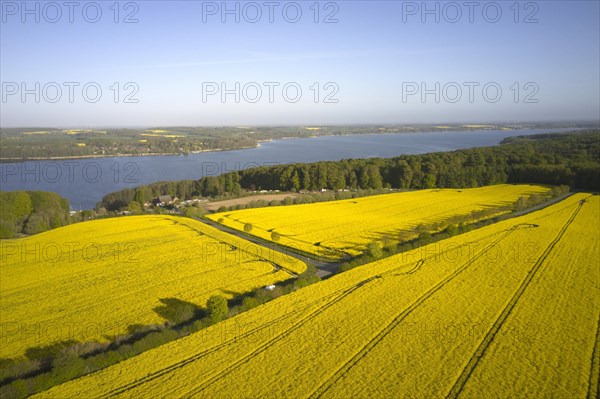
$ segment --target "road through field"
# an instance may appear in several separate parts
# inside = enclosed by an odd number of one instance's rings
[[[285,255],[293,257],[303,262],[308,265],[312,265],[318,269],[317,275],[322,278],[329,276],[339,271],[339,268],[345,261],[351,259],[347,257],[340,261],[336,261],[326,260],[313,254],[307,254],[302,252],[261,238],[253,235],[247,234],[238,230],[228,227],[206,218],[198,218],[194,219],[220,230],[226,233],[231,234],[265,248],[267,250],[275,251]]]
[[[471,224],[497,216],[509,214],[519,199],[547,195],[551,189],[547,186],[502,184],[475,188],[455,189],[428,189],[309,204],[248,209],[211,214],[205,217],[244,232],[250,226],[249,234],[286,246],[333,260],[343,259],[346,255],[359,256],[368,250],[370,244],[388,241],[407,241],[417,238],[422,231],[438,232],[451,224]]]
[[[234,235],[253,243],[295,258],[303,262],[308,265],[312,265],[318,269],[317,275],[322,278],[328,277],[338,272],[341,265],[352,258],[346,254],[341,260],[335,261],[314,254],[305,252],[299,249],[273,242],[255,235],[249,234],[217,222],[208,218],[197,218],[197,220],[210,226],[226,233]],[[539,210],[568,198],[573,193],[566,193],[557,197],[538,205],[504,216],[507,218],[522,216],[535,211]]]

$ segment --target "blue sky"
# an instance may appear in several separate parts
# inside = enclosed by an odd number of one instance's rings
[[[27,2],[27,6],[33,13],[23,15],[22,2],[1,1],[1,126],[49,126],[64,127],[222,125],[401,123],[567,120],[599,120],[600,12],[599,1],[520,1],[474,2],[472,22],[465,2],[427,2],[426,6],[435,13],[423,14],[423,2],[383,1],[319,1],[275,2],[272,23],[265,2],[227,2],[228,9],[238,8],[239,23],[233,14],[221,15],[223,2],[153,1],[120,2],[118,17],[112,1],[97,1],[102,14],[94,24],[96,5],[82,0],[73,12],[73,22],[69,21],[69,9],[59,0],[60,17],[48,2]],[[94,97],[96,88],[102,90],[97,102],[87,102],[81,88],[93,82],[87,99]],[[234,93],[239,82],[239,103],[233,93],[221,98],[223,85]],[[254,24],[249,21],[255,16],[256,4],[263,14]],[[69,102],[68,82],[73,82],[73,102]],[[296,9],[303,11],[297,23],[292,23]],[[123,23],[126,16],[132,13],[136,23]],[[136,103],[123,102],[125,94],[131,94]],[[269,81],[273,86],[273,100],[269,101]],[[338,22],[324,23],[327,14]],[[263,94],[256,102],[256,86]],[[22,97],[24,87],[34,92]],[[288,98],[282,91],[288,83]],[[208,88],[220,90],[211,96]],[[423,99],[422,89],[431,90]],[[315,24],[315,8],[320,10]]]

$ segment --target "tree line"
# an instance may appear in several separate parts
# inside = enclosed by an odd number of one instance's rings
[[[451,188],[475,187],[505,183],[524,183],[558,185],[567,185],[574,190],[600,191],[600,130],[591,130],[586,132],[551,134],[517,137],[506,139],[498,146],[468,149],[419,155],[405,155],[392,158],[351,159],[332,162],[302,163],[260,167],[192,180],[158,183],[131,189],[127,189],[107,195],[97,206],[112,211],[125,209],[132,200],[143,203],[159,195],[168,194],[182,199],[196,197],[216,197],[230,194],[237,195],[244,190],[316,191],[325,190],[394,188],[401,189]]]
[[[11,238],[21,234],[36,234],[48,230],[69,224],[70,220],[70,208],[69,201],[55,193],[39,191],[26,191],[0,192],[0,238]]]

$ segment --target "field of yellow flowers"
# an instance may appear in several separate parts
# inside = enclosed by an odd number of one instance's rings
[[[331,258],[341,258],[345,253],[353,256],[360,255],[372,241],[383,241],[386,237],[397,240],[400,236],[407,240],[417,237],[414,229],[421,225],[429,226],[438,223],[443,224],[454,216],[468,216],[477,211],[508,206],[515,203],[519,198],[537,194],[545,194],[550,190],[546,187],[529,185],[512,185],[505,184],[469,189],[441,189],[423,190],[304,205],[260,208],[219,213],[208,216],[213,220],[235,229],[242,231],[247,224],[252,224],[251,234],[269,240],[273,240],[273,232],[279,235],[277,243],[309,253]],[[507,212],[506,210],[498,210],[497,215]],[[479,220],[471,217],[468,222],[474,222]]]
[[[34,397],[39,398],[154,398],[158,397],[181,398],[351,398],[448,397],[452,398],[527,397],[587,398],[598,395],[600,292],[599,270],[600,256],[600,197],[579,193],[542,210],[510,219],[351,270],[277,299],[206,329],[82,378],[60,385]]]
[[[203,307],[208,297],[217,294],[227,297],[290,278],[306,269],[302,262],[255,245],[190,219],[167,216],[136,216],[80,223],[22,239],[1,241],[0,295],[1,333],[0,358],[14,358],[25,354],[29,350],[67,341],[84,342],[127,333],[130,325],[163,324],[171,306],[186,302]]]

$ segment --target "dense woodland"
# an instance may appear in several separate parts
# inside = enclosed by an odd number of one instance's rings
[[[11,238],[20,234],[34,234],[69,224],[70,220],[70,208],[68,200],[61,197],[56,193],[37,191],[26,191],[0,192],[0,238]]]
[[[591,130],[584,132],[540,135],[509,138],[497,146],[419,155],[406,155],[393,158],[352,159],[335,162],[320,162],[308,164],[293,164],[254,168],[195,180],[157,183],[132,189],[127,189],[105,196],[98,206],[113,211],[126,208],[130,202],[135,201],[142,204],[159,195],[168,194],[183,199],[195,197],[214,197],[230,194],[236,195],[245,190],[318,191],[323,190],[398,188],[406,189],[475,187],[503,183],[532,183],[556,185],[567,185],[573,190],[600,191],[600,130]]]

